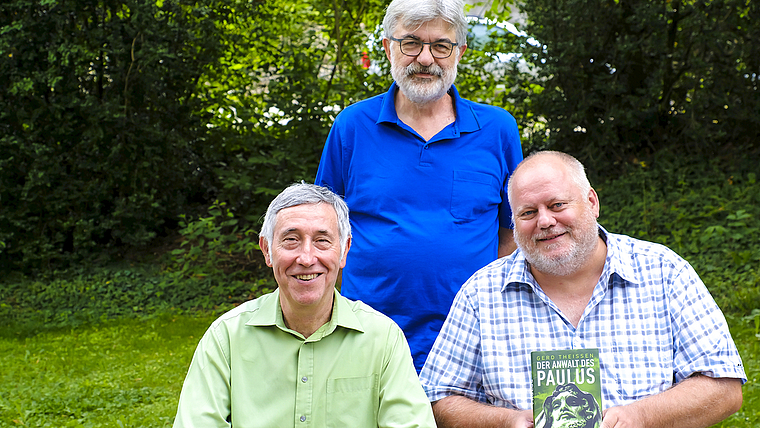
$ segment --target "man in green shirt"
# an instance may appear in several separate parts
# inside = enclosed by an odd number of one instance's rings
[[[340,268],[344,267],[351,240],[347,206],[341,198],[324,187],[303,183],[290,186],[274,199],[267,210],[259,241],[267,265],[272,267],[279,290],[243,304],[217,319],[201,339],[190,366],[181,394],[174,427],[347,427],[436,427],[429,402],[419,383],[407,342],[400,328],[388,318],[365,304],[344,299],[334,288]]]

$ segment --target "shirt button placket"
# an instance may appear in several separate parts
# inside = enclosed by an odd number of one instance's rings
[[[296,411],[297,419],[301,424],[298,426],[309,426],[313,423],[311,421],[313,409],[313,386],[309,379],[313,374],[313,343],[306,343],[301,345],[298,355],[298,364],[296,394]]]
[[[425,143],[427,144],[424,144],[420,154],[420,163],[424,165],[424,164],[428,164],[432,162],[432,157],[429,143]]]

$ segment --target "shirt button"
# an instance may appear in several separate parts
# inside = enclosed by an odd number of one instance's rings
[[[425,145],[424,148],[425,150],[429,149],[429,145]]]
[[[306,417],[302,415],[300,418],[301,423],[302,422],[305,422],[306,421]]]
[[[301,378],[301,381],[304,383],[306,383],[308,379],[305,375],[304,377]]]

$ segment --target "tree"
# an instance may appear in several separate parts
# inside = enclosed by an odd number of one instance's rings
[[[234,2],[203,0],[196,2],[166,0],[157,2],[97,0],[76,2],[49,0],[13,0],[0,6],[0,224],[1,259],[6,267],[54,265],[58,262],[122,246],[144,244],[204,192],[204,171],[196,149],[207,137],[207,110],[197,93],[200,76],[222,53],[222,34],[217,27],[234,19]]]
[[[384,10],[383,1],[343,0],[339,1],[295,0],[290,1],[268,0],[254,5],[257,19],[242,23],[233,32],[239,35],[239,43],[228,45],[228,55],[203,78],[212,85],[206,93],[215,106],[212,125],[220,130],[210,143],[213,147],[214,172],[221,186],[218,197],[228,202],[239,215],[263,213],[272,197],[292,182],[300,180],[313,181],[323,145],[335,115],[348,104],[380,92],[388,80],[385,76],[370,73],[361,66],[361,53],[368,50],[375,61],[379,55],[368,42]]]
[[[737,151],[758,151],[756,135],[760,120],[755,112],[759,111],[760,94],[758,85],[760,25],[756,24],[760,6],[747,0],[698,1],[694,0],[575,0],[563,2],[527,0],[520,7],[529,19],[524,30],[539,43],[528,43],[527,36],[522,48],[523,58],[532,65],[532,73],[522,74],[517,96],[533,115],[532,120],[522,122],[530,136],[526,142],[529,149],[550,148],[573,153],[598,173],[611,173],[624,164],[666,150],[676,150],[680,155],[714,156]]]

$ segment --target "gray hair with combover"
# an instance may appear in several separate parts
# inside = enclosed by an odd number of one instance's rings
[[[456,41],[460,46],[467,43],[468,23],[464,13],[464,0],[393,0],[387,9],[383,22],[384,37],[388,38],[392,36],[394,31],[399,24],[407,28],[414,29],[428,22],[441,18],[455,28]]]
[[[290,185],[277,196],[270,204],[266,212],[259,236],[264,238],[268,244],[270,259],[272,250],[273,235],[278,213],[284,209],[305,204],[330,203],[335,210],[337,216],[341,249],[341,259],[344,254],[348,240],[351,236],[351,229],[349,219],[349,211],[347,205],[343,199],[326,187],[301,182]]]

